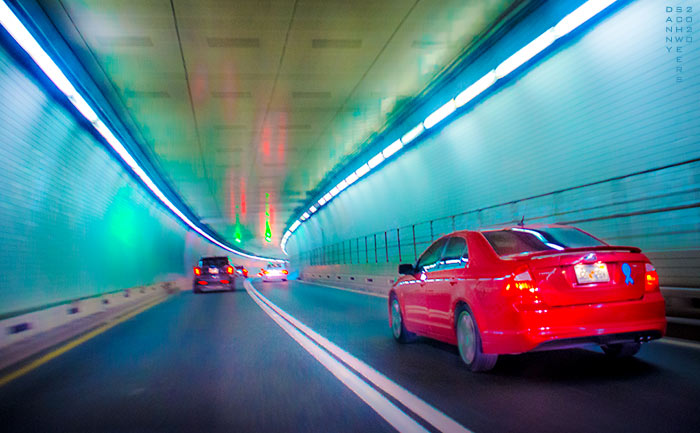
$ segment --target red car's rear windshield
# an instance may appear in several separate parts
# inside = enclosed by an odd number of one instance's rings
[[[575,228],[561,227],[549,227],[536,229],[524,228],[516,228],[503,230],[482,232],[496,253],[502,256],[509,255],[551,250],[555,251],[569,248],[592,247],[606,245],[589,235]]]
[[[200,261],[200,267],[213,267],[222,268],[229,265],[228,258],[224,257],[211,257],[207,258],[202,258]]]

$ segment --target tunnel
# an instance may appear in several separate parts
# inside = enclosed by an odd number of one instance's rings
[[[696,432],[700,421],[700,44],[698,0],[0,0],[0,430],[7,432],[391,432]]]

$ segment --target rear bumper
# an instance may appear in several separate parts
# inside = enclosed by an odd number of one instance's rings
[[[485,331],[483,337],[483,349],[485,353],[496,353],[500,354],[519,353],[536,350],[549,350],[583,346],[587,344],[610,344],[623,342],[646,341],[663,336],[666,330],[665,303],[660,292],[646,294],[642,300],[634,301],[561,307],[521,312],[517,313],[515,322],[519,324],[516,329],[501,331]]]
[[[235,279],[232,275],[231,278],[227,278],[228,283],[223,283],[219,280],[207,279],[198,278],[193,280],[193,290],[205,291],[224,290],[228,290],[235,287]],[[200,281],[204,281],[208,284],[200,284]]]
[[[263,281],[279,281],[286,280],[288,276],[286,275],[264,275],[261,277]]]

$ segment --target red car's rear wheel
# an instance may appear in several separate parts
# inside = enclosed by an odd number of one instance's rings
[[[498,355],[494,354],[484,354],[482,351],[480,334],[472,313],[470,309],[466,306],[462,306],[457,312],[456,317],[456,331],[460,356],[469,369],[474,372],[487,371],[492,369],[495,365],[497,361]]]

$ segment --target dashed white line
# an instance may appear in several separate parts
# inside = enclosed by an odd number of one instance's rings
[[[368,296],[378,297],[388,299],[388,295],[379,293],[375,293],[354,289],[347,288],[339,286],[323,283],[311,281],[303,280],[297,280],[301,283],[306,284],[311,284],[319,286],[332,288],[338,290],[356,293]]]
[[[428,431],[379,392],[364,381],[349,369],[331,356],[318,345],[293,326],[265,303],[262,297],[252,286],[250,282],[246,281],[246,289],[253,300],[286,332],[310,354],[327,369],[347,387],[397,430],[401,432],[411,432],[428,433]]]
[[[665,337],[656,341],[659,343],[677,346],[687,348],[696,349],[700,349],[700,343],[686,340],[677,339],[675,338]]]
[[[450,432],[469,433],[470,431],[454,420],[421,399],[414,394],[397,384],[367,364],[353,356],[311,329],[275,305],[256,290],[250,283],[246,282],[248,291],[250,295],[257,298],[276,313],[319,345],[356,371],[377,387],[398,401],[410,410],[441,431]]]

